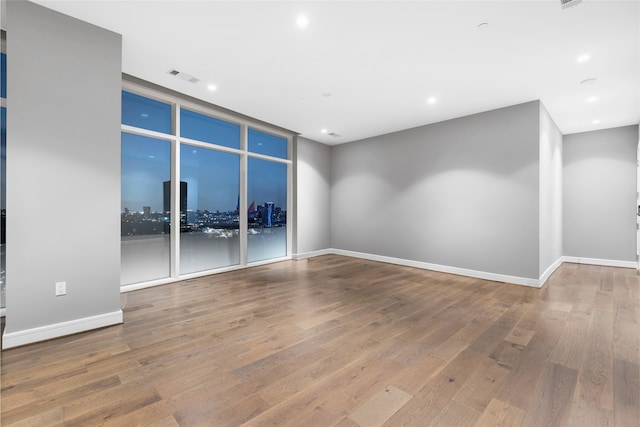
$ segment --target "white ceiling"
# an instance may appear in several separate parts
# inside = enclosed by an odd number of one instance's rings
[[[640,122],[640,1],[587,0],[563,11],[558,0],[517,1],[257,1],[102,1],[98,0],[68,1],[38,0],[40,4],[123,35],[123,72],[300,133],[305,137],[333,145],[534,100],[540,99],[564,134],[635,124]],[[172,68],[201,79],[196,85],[168,74]],[[308,27],[301,29],[295,23],[300,14],[307,15]],[[578,56],[589,53],[591,59],[578,63]],[[591,78],[598,79],[590,86],[579,82]],[[208,83],[218,86],[214,93],[207,89]],[[322,133],[322,129],[342,136],[334,137]],[[435,104],[427,103],[429,97],[437,97]]]

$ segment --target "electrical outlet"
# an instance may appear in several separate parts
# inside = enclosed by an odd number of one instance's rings
[[[55,295],[58,296],[66,295],[66,281],[62,281],[64,282],[56,282],[55,285]]]

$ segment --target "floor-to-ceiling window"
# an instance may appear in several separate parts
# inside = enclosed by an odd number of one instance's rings
[[[181,148],[180,161],[180,173],[181,189],[186,191],[186,223],[180,232],[180,274],[186,274],[239,264],[240,258],[238,208],[237,202],[239,193],[239,155],[222,152],[198,146],[183,144]]]
[[[125,91],[122,96],[122,123],[130,128],[122,133],[121,148],[121,284],[131,284],[170,277],[170,226],[168,209],[166,205],[167,193],[164,183],[171,180],[171,155],[172,105]]]
[[[164,183],[170,181],[171,171],[171,150],[170,141],[122,132],[121,193],[121,283],[126,284],[170,277],[170,228],[168,212],[164,207]]]
[[[248,238],[248,262],[259,261],[275,257],[284,257],[287,253],[287,230],[286,226],[287,210],[287,181],[288,165],[284,161],[288,158],[287,139],[249,128],[248,137],[249,159],[248,157],[247,199],[250,203],[247,214],[249,227]]]
[[[253,263],[286,258],[290,252],[287,229],[287,201],[290,197],[291,162],[290,157],[292,134],[243,117],[221,112],[214,107],[124,83],[122,119],[122,262],[121,285],[129,285],[207,273],[222,269],[239,268]]]
[[[180,197],[185,206],[180,209],[186,211],[186,215],[181,216],[180,249],[180,274],[187,274],[240,264],[240,230],[239,217],[241,128],[239,124],[219,119],[207,114],[180,108]]]

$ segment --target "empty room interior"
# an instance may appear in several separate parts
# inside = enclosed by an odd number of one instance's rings
[[[135,1],[1,0],[2,233],[0,267],[2,329],[0,424],[8,426],[456,426],[640,426],[640,175],[640,1],[557,0],[513,1]]]

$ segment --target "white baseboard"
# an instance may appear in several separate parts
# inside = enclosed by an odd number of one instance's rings
[[[559,257],[554,263],[550,265],[544,273],[540,276],[539,283],[539,287],[542,287],[553,273],[562,265],[564,261],[564,257]]]
[[[123,314],[122,309],[114,312],[78,319],[10,333],[4,333],[2,343],[2,348],[6,349],[73,334],[99,328],[123,323]]]
[[[579,257],[566,256],[562,257],[564,262],[602,266],[616,267],[627,268],[637,268],[637,262],[633,261],[612,260],[606,259],[599,259]]]
[[[630,261],[626,261],[571,257],[565,256],[561,257],[548,267],[546,271],[537,279],[493,273],[435,264],[372,254],[332,248],[294,255],[293,259],[301,259],[330,254],[340,255],[418,268],[465,276],[526,286],[541,288],[555,271],[565,262],[627,268],[637,268],[637,263]]]
[[[177,282],[185,279],[170,278],[160,279],[144,282],[143,282],[126,285],[120,285],[120,293],[125,293],[143,289],[151,287],[163,285],[171,283]]]
[[[319,250],[308,252],[296,254],[293,255],[293,259],[296,260],[300,260],[314,257],[319,256],[331,254],[335,254],[334,250],[332,249],[322,249],[324,250]]]
[[[539,288],[542,285],[539,279],[528,278],[515,276],[505,275],[487,272],[454,267],[397,258],[337,249],[332,249],[333,254],[341,255],[400,265],[424,269],[459,275],[489,280],[509,283]]]

